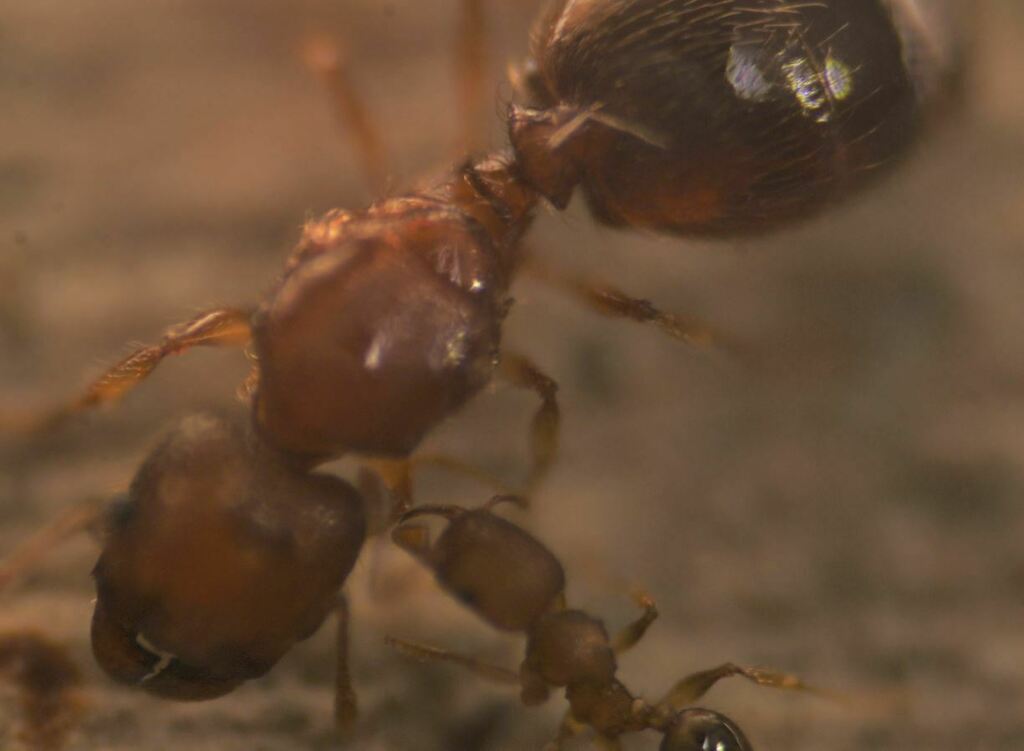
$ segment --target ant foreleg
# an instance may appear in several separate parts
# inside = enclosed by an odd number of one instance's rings
[[[356,694],[352,686],[349,665],[349,635],[350,609],[345,594],[339,594],[336,608],[337,626],[336,646],[337,656],[334,712],[337,726],[339,730],[346,731],[355,723],[358,715],[358,706]]]
[[[557,400],[558,384],[524,356],[504,352],[501,361],[501,373],[512,385],[534,391],[542,401],[531,422],[530,439],[531,465],[524,493],[529,496],[537,489],[548,473],[558,453],[560,426],[560,411]]]
[[[633,596],[635,601],[643,610],[641,616],[624,628],[614,639],[612,646],[616,654],[621,654],[629,649],[642,639],[649,628],[658,617],[659,613],[654,599],[647,592],[636,592]]]
[[[517,672],[485,662],[477,658],[443,649],[403,640],[390,636],[385,636],[385,642],[404,655],[419,662],[438,661],[449,662],[460,666],[487,680],[506,685],[520,685],[520,677]]]
[[[159,344],[137,349],[105,372],[84,390],[80,396],[67,404],[39,415],[16,418],[14,428],[20,432],[40,432],[55,428],[76,414],[116,401],[148,377],[166,357],[183,353],[196,346],[222,347],[247,345],[251,337],[250,311],[230,308],[222,308],[204,312],[186,322],[167,329]],[[4,420],[0,420],[0,429],[5,427]]]
[[[680,680],[675,685],[659,705],[681,708],[692,704],[706,694],[719,680],[735,676],[743,677],[760,686],[802,692],[825,698],[842,698],[837,695],[808,685],[797,676],[759,667],[747,667],[731,663],[725,663],[714,668],[694,673]]]

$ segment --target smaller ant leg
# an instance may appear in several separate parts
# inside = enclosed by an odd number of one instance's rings
[[[66,540],[94,525],[103,515],[108,505],[105,499],[91,498],[57,515],[55,519],[24,541],[0,563],[0,592],[14,581],[43,561],[50,552]]]
[[[658,617],[659,613],[654,599],[647,592],[637,592],[633,594],[634,601],[644,610],[641,616],[624,628],[615,638],[612,644],[612,648],[616,654],[621,654],[628,650],[641,640],[649,628]]]
[[[624,318],[640,323],[652,323],[669,336],[688,345],[704,348],[721,346],[731,352],[737,347],[728,336],[696,317],[669,313],[661,310],[648,300],[631,296],[611,285],[582,278],[551,267],[530,258],[524,266],[524,271],[532,278],[566,292],[583,304],[596,312],[607,316]]]
[[[456,41],[456,60],[460,123],[462,130],[460,135],[459,154],[471,151],[481,146],[485,66],[484,20],[483,0],[460,0],[460,20]]]
[[[449,662],[460,666],[487,680],[501,684],[518,686],[520,682],[519,674],[514,671],[482,661],[474,657],[430,646],[403,640],[390,636],[385,636],[385,642],[407,657],[421,662],[434,661]]]
[[[159,344],[137,349],[108,370],[85,389],[83,394],[69,403],[34,418],[24,419],[18,429],[27,432],[40,432],[55,428],[75,414],[116,401],[150,375],[166,357],[183,353],[196,346],[222,347],[247,345],[251,339],[250,311],[228,308],[205,311],[186,322],[167,329]]]
[[[532,495],[546,477],[558,453],[560,426],[560,411],[557,400],[558,384],[524,356],[505,352],[502,356],[501,365],[501,373],[512,385],[534,391],[542,401],[531,422],[530,438],[531,466],[525,489],[527,496]]]
[[[358,715],[358,704],[356,695],[352,686],[349,665],[349,635],[350,609],[345,594],[339,594],[336,608],[337,626],[336,646],[337,652],[335,702],[334,708],[336,724],[340,731],[346,731],[354,725]]]
[[[802,692],[825,698],[841,698],[834,694],[808,685],[796,676],[764,668],[739,666],[733,663],[725,663],[714,668],[694,673],[678,681],[660,705],[681,708],[692,704],[706,694],[719,680],[736,676],[743,677],[760,686]]]
[[[368,188],[376,194],[382,193],[387,184],[388,172],[387,158],[379,134],[379,128],[374,124],[363,99],[349,77],[347,54],[338,44],[323,36],[317,36],[306,40],[303,51],[306,65],[321,81],[326,88],[333,103],[338,121],[358,153],[362,162],[363,176]]]

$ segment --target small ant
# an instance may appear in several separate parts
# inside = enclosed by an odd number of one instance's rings
[[[697,749],[703,727],[729,749],[750,747],[730,721],[705,711],[675,709],[706,690],[678,688],[656,706],[637,700],[615,679],[615,654],[635,642],[654,618],[653,603],[626,636],[611,642],[599,621],[561,605],[564,574],[551,552],[493,514],[428,508],[411,511],[406,486],[410,457],[426,435],[500,373],[541,398],[531,432],[533,459],[526,490],[535,488],[554,460],[558,428],[557,384],[524,357],[499,352],[511,282],[528,265],[522,241],[542,200],[563,209],[579,187],[597,220],[607,224],[687,235],[755,233],[811,215],[865,183],[904,153],[951,79],[951,51],[915,2],[904,0],[745,1],[555,0],[536,26],[531,60],[518,77],[532,103],[508,108],[510,151],[470,156],[421,190],[377,201],[364,210],[335,210],[308,224],[269,295],[253,309],[217,308],[169,329],[159,344],[137,349],[64,406],[25,421],[33,430],[53,427],[76,414],[116,400],[144,380],[166,357],[200,346],[249,346],[253,359],[250,426],[205,416],[186,419],[148,456],[132,484],[127,503],[115,508],[96,570],[93,652],[109,675],[165,697],[210,699],[266,672],[293,643],[310,635],[334,608],[340,614],[337,716],[345,723],[356,713],[346,665],[347,607],[338,593],[368,534],[363,495],[341,479],[315,472],[317,465],[347,453],[396,460],[396,518],[433,512],[451,515],[450,536],[473,519],[493,535],[476,530],[453,549],[457,557],[472,553],[473,567],[444,568],[444,547],[416,543],[416,528],[400,526],[395,538],[432,566],[448,587],[473,594],[476,610],[496,626],[528,633],[528,654],[522,674],[524,701],[538,701],[550,686],[566,686],[573,715],[607,739],[644,727],[662,731],[668,751]],[[678,339],[703,345],[717,339],[709,328],[603,285],[588,284],[546,268],[534,272],[602,312],[654,324]],[[331,89],[371,174],[381,170],[375,135],[337,57],[312,48],[310,58]],[[472,62],[479,48],[479,0],[463,0],[467,15],[461,55]],[[790,678],[730,667],[705,674],[704,686],[729,673],[788,687]],[[85,514],[31,543],[15,570],[90,515]],[[571,644],[590,645],[592,654],[574,655]]]
[[[565,573],[558,559],[545,545],[519,527],[492,512],[498,503],[524,503],[522,498],[499,495],[480,508],[469,510],[456,506],[421,506],[406,512],[392,531],[392,539],[433,571],[439,584],[495,628],[526,634],[526,654],[518,673],[459,654],[389,637],[388,642],[407,655],[420,660],[445,660],[468,668],[488,679],[520,686],[522,703],[533,706],[546,701],[551,687],[563,687],[570,709],[551,748],[560,748],[563,742],[589,726],[609,747],[618,747],[618,738],[623,734],[651,729],[663,733],[661,751],[750,751],[751,746],[734,721],[711,710],[689,707],[721,679],[740,675],[759,685],[822,694],[791,675],[729,663],[685,677],[656,705],[636,697],[616,678],[617,656],[637,643],[659,615],[653,600],[644,593],[636,597],[645,612],[613,639],[600,620],[580,610],[568,608],[565,599]],[[429,528],[409,520],[426,515],[438,515],[448,522],[436,542],[431,542]]]

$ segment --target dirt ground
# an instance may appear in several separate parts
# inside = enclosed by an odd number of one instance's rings
[[[570,600],[620,626],[635,614],[625,590],[640,583],[657,598],[663,617],[620,667],[626,685],[655,698],[682,674],[726,660],[776,666],[824,686],[892,699],[899,711],[871,712],[733,683],[717,687],[706,703],[735,717],[760,751],[1001,751],[1024,747],[1024,253],[1024,7],[1015,0],[988,0],[970,5],[980,28],[966,112],[939,133],[896,178],[841,211],[781,235],[717,244],[639,237],[596,228],[581,209],[541,216],[531,242],[545,258],[618,283],[673,310],[697,313],[762,346],[766,365],[753,373],[676,344],[652,330],[596,317],[549,291],[523,282],[507,327],[507,346],[528,353],[560,381],[565,420],[563,455],[529,515],[517,517],[556,550],[569,568]],[[456,127],[451,64],[455,0],[190,0],[144,3],[120,0],[0,0],[0,404],[44,405],[72,392],[128,347],[211,304],[252,302],[267,288],[304,219],[333,206],[360,206],[370,198],[318,85],[304,71],[295,49],[313,29],[350,42],[358,80],[392,150],[396,187],[450,159]],[[516,695],[446,666],[413,664],[383,646],[386,633],[454,647],[515,666],[522,643],[494,633],[450,602],[407,558],[382,546],[362,562],[348,587],[354,601],[354,676],[364,715],[348,746],[331,732],[332,628],[296,648],[266,677],[219,701],[190,705],[167,704],[113,684],[94,666],[87,641],[95,544],[84,536],[56,551],[47,564],[1,596],[0,631],[36,627],[66,645],[84,673],[85,714],[70,749],[396,749],[460,751],[539,748],[554,732],[564,705],[559,697],[540,710],[521,707]],[[122,490],[153,439],[178,415],[229,405],[247,366],[236,352],[203,352],[169,363],[117,409],[90,417],[33,446],[0,443],[0,552],[76,501]],[[427,448],[453,452],[513,479],[522,468],[530,398],[496,387],[431,437]],[[505,62],[522,54],[534,1],[492,0],[495,114],[511,90],[499,82]],[[487,491],[436,472],[421,484],[424,500],[478,504]],[[0,748],[15,748],[19,707],[8,689],[0,693]],[[366,571],[374,554],[391,587],[371,594]],[[657,738],[629,738],[627,749],[654,749]]]

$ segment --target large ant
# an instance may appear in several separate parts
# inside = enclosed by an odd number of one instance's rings
[[[565,573],[558,559],[546,546],[517,526],[493,513],[493,507],[502,502],[523,502],[518,498],[498,495],[482,508],[469,510],[456,506],[422,506],[406,512],[392,532],[392,539],[434,571],[438,583],[496,628],[526,634],[526,655],[518,672],[481,662],[475,658],[390,637],[388,642],[409,656],[422,660],[446,660],[470,669],[487,678],[520,686],[522,703],[533,706],[546,700],[552,687],[564,688],[569,707],[553,748],[588,726],[610,747],[618,747],[617,739],[623,734],[651,729],[663,733],[661,751],[750,751],[751,746],[735,722],[717,712],[689,706],[723,678],[739,675],[764,686],[819,693],[794,676],[758,668],[749,668],[729,663],[682,678],[662,700],[653,705],[633,695],[616,677],[618,655],[635,645],[659,615],[652,599],[644,593],[636,595],[644,613],[614,638],[610,638],[602,621],[565,603]],[[426,526],[409,520],[425,515],[439,515],[448,524],[434,543]]]
[[[335,210],[307,224],[275,287],[256,309],[213,309],[168,330],[160,343],[134,351],[68,404],[26,422],[34,429],[50,428],[78,413],[116,400],[144,380],[166,357],[199,346],[251,346],[251,427],[203,416],[186,420],[145,460],[125,504],[116,505],[99,562],[92,643],[99,663],[115,678],[173,698],[211,698],[267,671],[294,642],[310,635],[332,609],[339,609],[343,647],[347,609],[338,594],[367,532],[362,498],[347,482],[312,471],[326,460],[351,453],[399,460],[397,517],[408,511],[407,461],[427,433],[479,391],[498,370],[542,399],[532,430],[533,460],[527,490],[536,486],[553,460],[557,439],[556,384],[525,358],[499,353],[510,283],[526,263],[522,241],[541,200],[563,209],[578,186],[599,222],[687,235],[755,233],[811,215],[865,183],[905,152],[951,78],[950,49],[917,4],[904,0],[732,1],[555,0],[537,24],[531,59],[518,78],[531,103],[507,110],[511,151],[470,156],[417,192],[379,200],[363,211]],[[542,685],[567,685],[574,714],[606,737],[647,726],[664,732],[666,749],[687,749],[690,720],[661,705],[609,718],[629,695],[615,680],[611,646],[597,639],[606,666],[599,680],[552,679],[550,657],[538,657],[525,696],[536,699]],[[603,312],[652,323],[685,341],[708,342],[709,327],[670,314],[606,285],[588,285],[546,268],[539,273]],[[330,55],[313,54],[374,172],[374,137],[342,68]],[[571,611],[549,612],[561,589],[517,625],[536,650]],[[338,717],[350,721],[355,705],[340,649]],[[719,723],[741,749],[746,743],[729,721],[705,715],[701,722]],[[465,49],[473,51],[477,25],[469,23]],[[479,9],[478,0],[464,0],[470,19]],[[512,617],[525,618],[516,601]]]

